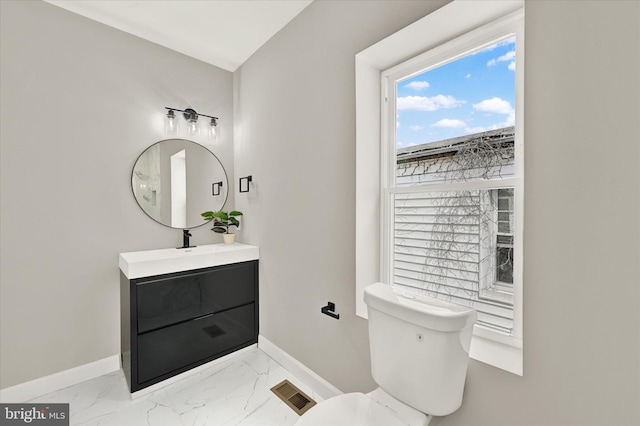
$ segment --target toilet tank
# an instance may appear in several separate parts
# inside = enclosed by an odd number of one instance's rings
[[[364,299],[368,307],[368,316],[372,375],[377,384],[385,391],[406,404],[424,413],[438,416],[449,415],[461,406],[468,361],[469,350],[473,326],[476,320],[476,310],[425,296],[405,294],[382,282],[366,287]]]

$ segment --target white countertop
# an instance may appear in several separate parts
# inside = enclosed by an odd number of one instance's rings
[[[119,267],[127,278],[132,279],[209,267],[242,262],[259,259],[259,247],[238,243],[232,244],[212,244],[183,249],[174,248],[124,253],[119,254]]]

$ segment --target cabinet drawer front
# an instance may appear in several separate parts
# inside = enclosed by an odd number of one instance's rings
[[[138,384],[175,372],[175,374],[204,362],[216,355],[240,345],[255,342],[257,337],[254,319],[254,304],[244,306],[161,329],[138,336]]]
[[[137,332],[141,333],[192,319],[193,318],[250,303],[254,301],[255,263],[247,263],[228,265],[186,274],[170,276],[141,281],[136,284],[136,292],[138,319]]]

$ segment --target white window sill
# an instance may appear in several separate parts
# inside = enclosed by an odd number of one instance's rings
[[[470,349],[470,358],[510,372],[523,377],[523,340],[475,324]]]

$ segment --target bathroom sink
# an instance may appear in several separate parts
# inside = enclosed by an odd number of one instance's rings
[[[128,279],[132,279],[149,276],[165,274],[247,261],[259,259],[259,247],[238,243],[228,245],[220,244],[203,245],[184,249],[173,248],[123,253],[119,254],[119,267]]]

